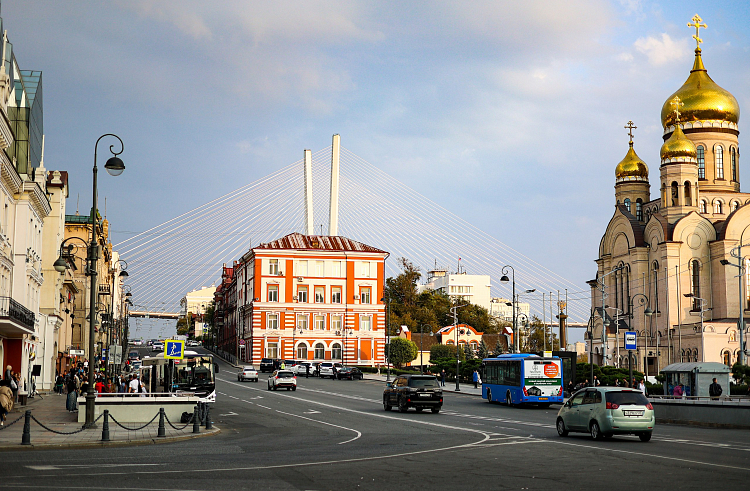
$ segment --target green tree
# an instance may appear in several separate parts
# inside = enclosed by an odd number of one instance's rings
[[[488,348],[483,338],[482,338],[479,343],[478,348],[477,355],[479,359],[482,359],[487,358],[489,353]]]
[[[392,338],[388,346],[388,360],[397,368],[416,359],[418,353],[418,349],[415,343],[409,340],[402,338],[397,337]]]
[[[465,343],[463,351],[464,351],[464,357],[466,360],[470,360],[474,359],[474,354],[469,344]]]
[[[430,347],[430,359],[433,360],[450,358],[455,359],[456,354],[455,345],[436,344]]]
[[[189,326],[186,318],[181,317],[177,320],[176,329],[177,335],[187,335],[189,331]]]
[[[739,385],[745,385],[750,384],[750,366],[742,365],[737,362],[732,367],[732,375]]]
[[[503,353],[504,349],[503,345],[501,343],[500,338],[498,338],[493,354],[497,356]]]
[[[544,351],[545,346],[547,350],[555,350],[559,349],[559,342],[556,335],[548,328],[546,328],[542,320],[534,315],[528,329],[528,335],[523,340],[523,344],[522,351],[528,353],[538,353]]]

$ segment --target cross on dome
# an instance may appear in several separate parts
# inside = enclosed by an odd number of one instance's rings
[[[633,129],[637,129],[637,128],[632,121],[631,119],[624,128],[629,129],[628,136],[629,134],[629,142],[632,147],[633,141]]]
[[[697,48],[700,48],[700,44],[703,42],[699,35],[699,30],[701,27],[705,29],[708,26],[704,23],[701,22],[703,21],[698,14],[695,14],[692,19],[693,23],[687,23],[687,27],[695,27],[696,31],[696,34],[692,36],[697,42]]]
[[[679,124],[679,121],[681,113],[679,112],[679,108],[683,106],[684,106],[684,104],[678,96],[675,96],[670,102],[669,104],[673,107],[673,112],[675,115],[675,124]]]

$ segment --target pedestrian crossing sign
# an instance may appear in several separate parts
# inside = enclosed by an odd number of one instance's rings
[[[184,341],[180,340],[166,340],[165,343],[164,359],[184,359]]]

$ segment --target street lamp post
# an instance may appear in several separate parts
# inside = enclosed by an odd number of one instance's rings
[[[692,293],[682,294],[688,298],[692,298],[699,302],[700,314],[701,322],[700,320],[701,343],[701,361],[704,362],[705,360],[705,354],[704,352],[705,348],[704,325],[704,314],[705,310],[704,308],[704,304],[707,300],[696,296]],[[741,353],[743,347],[741,343],[740,348]]]
[[[521,327],[523,327],[526,331],[529,325],[529,320],[528,316],[524,313],[519,313],[517,317],[519,318],[523,318],[523,322],[520,322],[519,331],[519,351],[520,353],[520,348],[522,348],[521,339],[520,341]],[[545,326],[544,336],[546,337],[546,328]]]
[[[738,279],[739,291],[739,310],[738,319],[739,341],[740,348],[738,352],[738,362],[741,366],[745,364],[745,345],[744,334],[745,328],[744,315],[744,311],[746,307],[746,300],[743,292],[746,270],[744,259],[742,255],[742,236],[741,236],[739,245],[731,250],[731,255],[738,259],[738,264],[734,264],[725,259],[720,260],[721,265],[732,265],[739,269]]]
[[[637,293],[629,298],[629,308],[628,317],[631,329],[632,329],[632,325],[634,305],[634,299],[639,298],[640,305],[645,305],[644,315],[650,318],[654,312],[649,308],[650,300],[644,293]],[[633,379],[632,356],[632,350],[628,350],[629,368],[629,383],[632,383]],[[644,373],[647,378],[648,374],[648,359],[647,344],[645,348],[646,352],[646,358],[644,366]],[[644,334],[646,331],[646,327],[644,324]],[[658,356],[658,350],[657,352],[657,358]]]
[[[97,231],[97,203],[98,199],[97,178],[98,173],[97,160],[98,142],[105,137],[114,137],[120,142],[120,152],[114,152],[114,145],[110,145],[109,149],[112,154],[104,166],[108,173],[113,176],[118,176],[126,169],[122,161],[118,156],[124,151],[124,144],[118,136],[113,134],[104,134],[98,138],[95,144],[93,175],[93,196],[91,212],[91,224],[92,228],[91,241],[88,246],[87,260],[88,264],[86,274],[90,276],[89,317],[89,364],[88,375],[89,385],[86,397],[86,417],[84,428],[90,428],[95,427],[94,420],[96,394],[94,385],[94,377],[95,369],[93,361],[94,345],[94,338],[96,319],[97,289],[97,264],[98,256]],[[61,254],[54,266],[59,273],[69,266]]]
[[[513,267],[509,265],[504,265],[501,271],[502,275],[500,281],[506,284],[509,280],[507,273],[509,268],[511,272],[512,282],[512,318],[514,342],[514,352],[518,353],[520,348],[517,325],[516,306],[515,277],[515,272]]]

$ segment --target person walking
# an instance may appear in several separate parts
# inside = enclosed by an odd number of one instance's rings
[[[16,373],[11,369],[9,380],[9,386],[12,392],[13,398],[14,403],[18,401],[17,396],[19,390],[18,377]]]
[[[63,389],[64,381],[62,375],[58,372],[56,376],[55,387],[55,391],[58,395],[62,395],[63,393]]]
[[[441,372],[441,386],[443,386],[444,388],[445,384],[446,373],[445,369],[442,369]]]
[[[77,408],[77,392],[78,388],[77,383],[77,377],[75,374],[74,370],[71,370],[67,385],[66,409],[70,412],[74,412]]]
[[[332,367],[332,380],[336,380],[337,378],[337,372],[335,364],[333,364]]]
[[[12,376],[13,371],[12,369],[12,365],[7,365],[6,369],[4,373],[3,379],[9,382]]]
[[[474,370],[472,376],[472,380],[474,384],[474,388],[477,389],[478,387],[479,376],[477,370]]]
[[[718,400],[720,397],[723,391],[721,385],[717,382],[717,378],[713,378],[713,382],[712,383],[709,387],[709,394],[712,400]]]
[[[305,366],[305,378],[309,378],[310,372],[310,363],[306,363]]]

